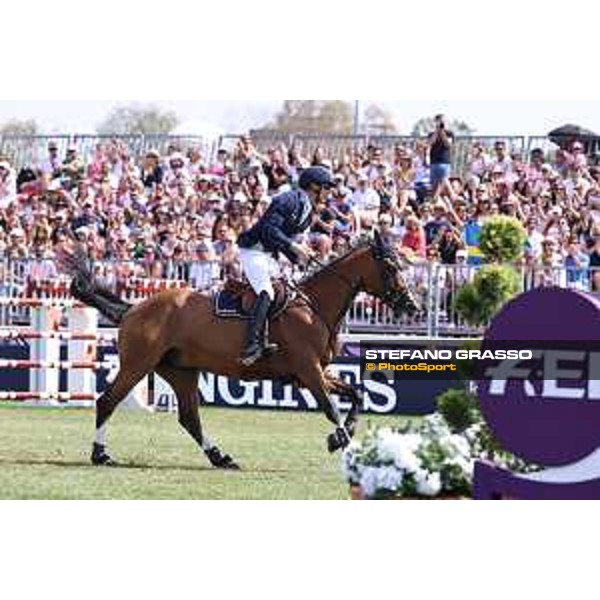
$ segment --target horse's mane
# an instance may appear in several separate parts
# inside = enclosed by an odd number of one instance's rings
[[[351,255],[364,248],[371,247],[372,241],[368,236],[361,236],[356,241],[352,241],[348,250],[341,255],[336,257],[328,262],[319,266],[319,268],[304,275],[297,285],[304,285],[310,283],[324,273],[332,269]]]

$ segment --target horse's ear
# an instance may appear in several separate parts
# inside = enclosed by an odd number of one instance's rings
[[[384,252],[384,241],[381,236],[378,230],[374,229],[373,233],[372,246],[373,255],[376,260],[380,260],[383,256]]]
[[[379,229],[374,229],[374,234],[373,238],[375,245],[377,249],[382,249],[383,247],[383,241],[378,230]]]

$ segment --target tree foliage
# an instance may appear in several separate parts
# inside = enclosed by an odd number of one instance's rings
[[[423,137],[428,135],[434,131],[436,126],[433,117],[425,117],[418,120],[413,127],[412,132],[413,136]],[[454,119],[448,122],[448,129],[452,131],[456,135],[466,136],[475,134],[475,129],[463,121]]]
[[[353,127],[353,109],[350,103],[340,100],[286,100],[272,123],[266,125],[263,129],[270,129],[288,133],[328,133],[351,134]]]
[[[154,106],[127,105],[114,107],[101,124],[97,128],[98,134],[119,134],[123,135],[132,134],[169,134],[179,123],[179,117],[172,111],[166,111]]]
[[[363,129],[365,133],[372,134],[379,134],[390,135],[398,132],[397,126],[392,114],[387,110],[380,106],[375,104],[371,104],[365,109],[363,116]]]
[[[39,134],[39,128],[37,122],[33,119],[23,120],[15,119],[11,119],[0,126],[0,135],[7,136],[35,135]]]
[[[274,121],[264,126],[263,129],[280,131],[286,133],[301,133],[316,134],[323,133],[352,134],[354,123],[354,107],[351,102],[340,100],[285,100],[281,109],[276,115]],[[396,132],[397,128],[391,113],[378,105],[372,104],[365,109],[360,117],[360,133],[379,134],[390,134]]]

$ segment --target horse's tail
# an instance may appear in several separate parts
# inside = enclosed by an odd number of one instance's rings
[[[104,316],[116,325],[120,325],[127,312],[131,309],[132,305],[124,301],[105,287],[97,283],[88,265],[87,257],[79,245],[73,252],[63,251],[58,258],[65,271],[72,275],[70,291],[74,298],[89,306],[96,308]]]

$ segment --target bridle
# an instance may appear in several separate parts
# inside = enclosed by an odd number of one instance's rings
[[[390,306],[394,306],[397,292],[394,288],[394,280],[400,271],[400,267],[396,263],[390,252],[376,245],[371,245],[371,251],[375,260],[380,267],[383,283],[383,292],[379,294],[374,294],[379,299]]]
[[[371,249],[374,258],[382,270],[383,288],[383,292],[379,294],[373,294],[395,312],[400,311],[402,307],[406,306],[406,298],[414,306],[416,311],[419,311],[418,303],[410,289],[402,272],[402,268],[390,252],[390,251],[377,245],[371,245]],[[395,289],[394,280],[399,278],[402,286],[401,290]]]

